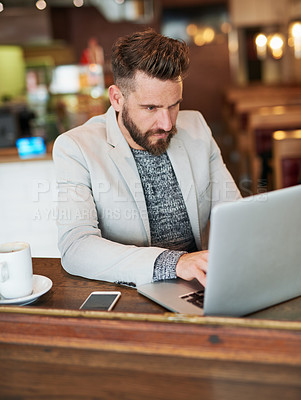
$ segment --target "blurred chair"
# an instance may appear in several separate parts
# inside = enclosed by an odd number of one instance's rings
[[[17,138],[19,134],[15,115],[7,109],[3,108],[1,109],[0,107],[0,148],[10,147],[14,146]]]
[[[249,139],[247,133],[248,124],[250,115],[257,112],[257,110],[263,107],[288,106],[301,106],[301,89],[300,85],[277,85],[273,86],[265,85],[252,85],[241,87],[231,87],[226,89],[223,98],[223,116],[224,126],[228,135],[232,140],[233,148],[235,159],[239,162],[238,167],[238,173],[240,178],[244,178],[248,176],[250,171],[248,158],[249,154]],[[271,147],[271,137],[273,130],[272,128],[269,133],[268,144],[270,150]],[[260,166],[260,160],[258,160],[258,169]]]
[[[272,152],[273,133],[278,130],[292,130],[301,129],[301,106],[277,106],[275,107],[263,107],[251,113],[249,117],[247,133],[248,137],[248,161],[250,170],[252,190],[255,195],[257,193],[259,188],[263,183],[268,186],[273,183],[268,181],[269,174],[271,166]]]
[[[301,130],[296,130],[292,131],[276,131],[273,135],[273,156],[274,178],[275,189],[278,189],[299,184],[301,183]]]

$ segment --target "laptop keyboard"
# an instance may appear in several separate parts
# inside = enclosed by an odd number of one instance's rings
[[[180,297],[186,301],[200,308],[203,308],[204,298],[204,289],[198,291],[189,293],[181,296]]]

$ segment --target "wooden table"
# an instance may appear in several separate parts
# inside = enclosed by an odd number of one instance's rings
[[[219,400],[252,399],[297,399],[301,398],[301,315],[301,300],[298,298],[245,318],[231,318],[201,317],[167,313],[166,310],[137,293],[135,289],[71,276],[64,272],[58,259],[34,259],[34,273],[47,276],[53,281],[53,288],[35,303],[24,307],[0,306],[0,399],[140,399],[215,399]],[[92,290],[121,290],[122,295],[113,312],[79,311],[79,306]],[[286,321],[289,317],[295,321]]]

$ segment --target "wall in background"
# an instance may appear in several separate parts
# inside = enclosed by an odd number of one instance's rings
[[[42,12],[38,10],[33,6],[31,7],[16,7],[12,8],[6,7],[4,11],[0,15],[0,44],[11,44],[20,45],[26,43],[46,43],[50,41],[52,36],[49,12],[47,9]]]
[[[184,84],[184,100],[180,107],[186,109],[195,109],[201,111],[204,115],[208,122],[213,124],[221,119],[221,107],[220,109],[223,89],[231,83],[227,40],[222,43],[215,43],[200,47],[191,43],[190,52],[191,66],[187,77]],[[161,14],[160,10],[155,10],[155,18],[152,24],[145,25],[126,22],[110,23],[96,10],[92,7],[86,7],[79,10],[72,8],[51,8],[51,20],[53,36],[54,40],[62,40],[69,44],[74,50],[77,60],[79,60],[82,52],[86,47],[89,37],[95,37],[104,50],[106,64],[106,73],[110,67],[110,62],[111,48],[115,40],[119,37],[148,27],[152,27],[157,31],[161,31]]]
[[[23,52],[21,48],[17,46],[0,46],[0,98],[5,97],[12,97],[17,96],[24,93],[25,85],[25,69],[24,65]]]

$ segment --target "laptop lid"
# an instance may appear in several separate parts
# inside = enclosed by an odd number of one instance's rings
[[[142,294],[172,311],[191,314],[210,315],[242,316],[301,295],[301,185],[248,197],[234,202],[217,205],[212,211],[210,226],[209,249],[209,261],[203,309],[186,300],[184,296],[193,291],[200,291],[203,287],[195,281],[187,282],[180,279],[169,281],[164,281],[138,286],[138,291]]]

